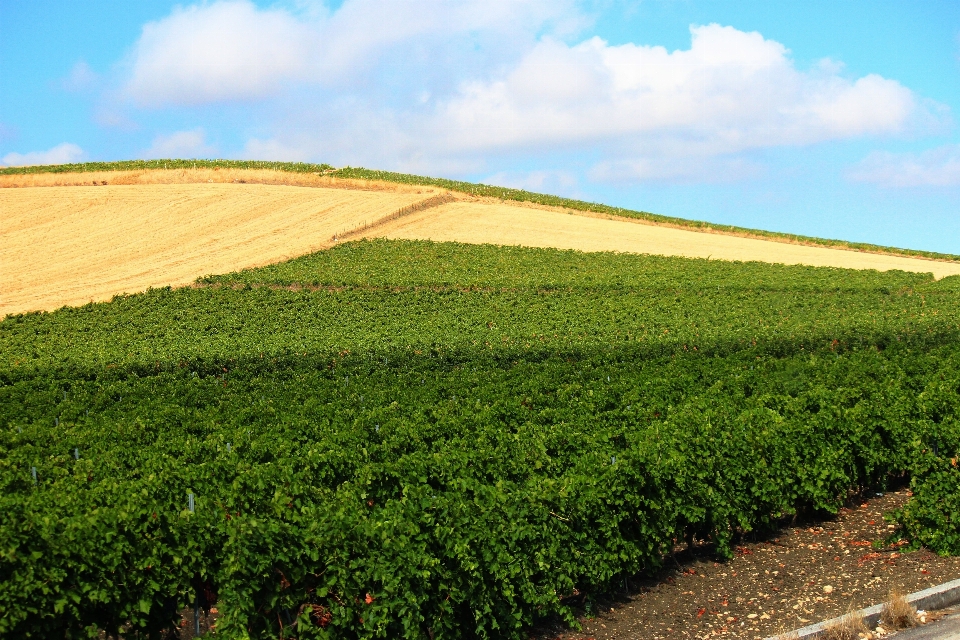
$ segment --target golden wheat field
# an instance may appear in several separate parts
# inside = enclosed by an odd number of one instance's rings
[[[960,274],[960,263],[940,261],[812,246],[715,233],[700,232],[650,224],[640,220],[581,215],[570,212],[503,204],[471,202],[455,202],[408,215],[370,230],[365,236],[398,239],[418,239],[573,249],[592,252],[609,251],[740,261],[752,261],[859,269],[899,270],[934,274],[936,278]]]
[[[2,277],[0,285],[0,315],[105,300],[117,294],[161,286],[189,284],[201,275],[225,272],[275,262],[331,246],[333,235],[351,230],[429,197],[432,193],[244,184],[146,184],[133,186],[36,187],[0,189]]]
[[[332,246],[334,236],[400,238],[622,252],[865,269],[932,272],[937,278],[960,273],[960,263],[955,263],[810,246],[661,226],[641,221],[520,204],[508,204],[447,193],[437,188],[337,179],[319,175],[250,170],[198,169],[0,176],[0,315],[83,304],[153,287],[187,285],[200,276],[272,263]],[[429,207],[397,218],[398,211]]]

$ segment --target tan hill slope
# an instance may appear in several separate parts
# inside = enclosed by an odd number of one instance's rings
[[[0,202],[0,315],[86,303],[160,286],[189,284],[198,277],[271,263],[332,246],[335,236],[404,238],[653,254],[866,269],[932,272],[937,278],[960,273],[960,263],[796,244],[662,226],[642,220],[451,194],[441,188],[333,178],[317,174],[292,174],[279,171],[198,169],[14,175],[0,175]]]
[[[150,287],[189,284],[201,275],[226,272],[276,262],[331,246],[333,236],[375,220],[434,195],[430,193],[299,187],[252,184],[155,184],[132,186],[103,186],[0,189],[0,257],[0,315],[106,300],[119,293],[142,291]]]
[[[641,220],[526,207],[521,205],[468,202],[454,202],[399,218],[366,232],[364,236],[397,239],[418,239],[573,249],[584,251],[610,251],[738,261],[751,261],[858,269],[899,270],[934,274],[934,278],[960,274],[960,263],[798,244],[655,225]]]

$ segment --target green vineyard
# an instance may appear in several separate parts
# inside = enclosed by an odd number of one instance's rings
[[[569,595],[603,595],[635,575],[653,571],[684,540],[707,541],[724,558],[741,537],[773,530],[794,515],[834,514],[851,492],[909,480],[916,494],[896,518],[899,535],[943,553],[960,553],[960,276],[934,282],[929,275],[406,241],[361,241],[269,267],[201,279],[191,288],[153,290],[106,303],[7,317],[0,326],[0,636],[14,638],[96,637],[102,632],[161,638],[186,606],[215,604],[220,612],[216,635],[228,638],[522,638],[537,621],[557,616],[574,624]]]

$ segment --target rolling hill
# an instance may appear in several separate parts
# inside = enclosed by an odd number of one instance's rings
[[[291,171],[289,167],[213,166],[127,169],[122,162],[79,173],[52,166],[37,172],[0,171],[0,207],[5,212],[0,241],[5,266],[0,288],[0,314],[54,309],[162,286],[185,286],[201,276],[269,264],[330,247],[340,239],[378,237],[557,248],[849,268],[932,273],[935,278],[960,274],[960,262],[941,256],[727,228],[636,213],[521,192],[491,188],[427,179],[369,172],[350,178],[320,167],[317,171]]]

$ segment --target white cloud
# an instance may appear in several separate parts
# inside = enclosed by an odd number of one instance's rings
[[[377,65],[386,49],[402,45],[421,49],[441,41],[450,43],[467,34],[468,40],[457,45],[469,45],[484,32],[496,32],[504,45],[518,32],[534,33],[550,20],[563,32],[578,24],[577,12],[571,12],[572,0],[351,0],[332,13],[315,4],[296,14],[280,8],[260,9],[248,0],[223,0],[217,2],[180,8],[164,19],[146,24],[130,56],[125,94],[141,107],[179,106],[275,97],[291,86],[357,83],[357,73]],[[422,61],[442,66],[447,58],[439,55]],[[489,58],[497,59],[496,48],[490,48]]]
[[[251,138],[246,143],[241,157],[245,159],[256,160],[283,161],[293,162],[309,160],[312,154],[309,148],[304,148],[295,144],[290,144],[273,138],[265,139]]]
[[[155,137],[150,148],[143,154],[143,158],[205,158],[214,157],[217,153],[216,148],[206,142],[205,131],[201,128],[192,130],[176,132],[168,135],[160,135]]]
[[[873,134],[895,134],[909,129],[920,108],[912,92],[893,80],[871,75],[852,81],[838,75],[836,64],[824,64],[806,73],[796,69],[782,44],[726,26],[691,27],[691,49],[668,52],[664,47],[629,44],[613,46],[596,37],[574,46],[545,38],[502,79],[464,84],[459,95],[443,104],[440,122],[454,148],[478,150],[554,145],[606,144],[633,161],[657,162],[661,158],[706,157],[766,147],[806,144]]]
[[[521,42],[525,41],[524,33],[533,34],[549,24],[553,33],[570,33],[585,24],[585,20],[575,8],[573,0],[410,0],[403,2],[392,0],[347,0],[323,25],[325,71],[332,74],[350,72],[376,61],[379,54],[393,46],[414,42],[435,45],[439,41],[465,38],[477,44],[486,32],[500,34],[499,43],[509,49],[510,37],[518,37]],[[488,47],[483,54],[496,59],[497,51]],[[430,56],[432,63],[442,65],[445,61],[439,56]]]
[[[71,143],[63,143],[48,150],[23,153],[10,152],[3,156],[2,163],[7,166],[27,166],[76,163],[83,159],[85,154],[79,146]]]
[[[224,100],[249,99],[270,95],[287,80],[300,78],[306,70],[311,49],[311,31],[287,12],[280,10],[259,10],[248,1],[231,1],[176,9],[168,18],[146,24],[132,54],[132,73],[125,91],[139,106],[192,105]]]
[[[107,99],[102,101],[93,109],[92,120],[100,127],[117,129],[123,131],[129,132],[136,131],[140,128],[139,124],[133,119],[121,108],[115,103]]]
[[[521,173],[511,172],[498,172],[481,180],[482,183],[507,187],[541,193],[548,193],[573,197],[580,195],[577,176],[573,172],[560,170],[535,170]]]
[[[567,153],[580,166],[594,162],[586,175],[591,181],[734,181],[758,176],[765,171],[762,150],[870,136],[908,136],[946,121],[947,108],[924,100],[894,80],[871,74],[859,78],[846,76],[842,63],[826,59],[808,69],[797,69],[785,44],[721,25],[693,26],[690,48],[670,51],[660,46],[637,44],[612,45],[596,37],[571,44],[571,38],[590,21],[576,0],[348,0],[332,11],[324,0],[286,0],[281,8],[260,9],[248,0],[221,0],[177,9],[164,19],[146,25],[127,61],[122,92],[129,102],[110,100],[117,113],[132,113],[129,101],[144,107],[192,107],[241,100],[260,101],[241,110],[198,112],[233,118],[250,133],[242,150],[243,157],[359,164],[423,173],[482,173],[508,166],[536,167],[529,159]],[[514,181],[523,173],[497,174]]]
[[[729,183],[759,177],[765,173],[765,167],[759,162],[734,154],[697,157],[688,153],[674,154],[663,152],[658,155],[648,154],[637,154],[631,157],[623,157],[598,161],[588,172],[590,179],[596,182],[609,183],[631,182],[637,180],[677,183]]]
[[[960,186],[960,145],[953,144],[927,150],[918,154],[912,153],[895,154],[888,152],[874,152],[849,171],[847,177],[853,181],[873,183],[889,187],[939,187]]]
[[[60,81],[61,87],[65,90],[71,92],[80,92],[85,91],[94,87],[98,81],[98,76],[85,61],[78,61],[71,69],[70,73]]]

